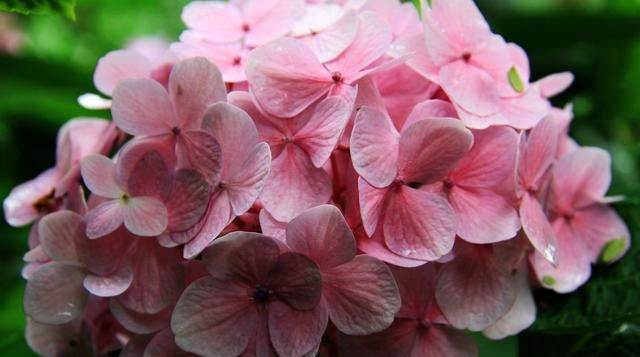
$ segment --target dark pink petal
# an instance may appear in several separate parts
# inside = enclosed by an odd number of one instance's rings
[[[417,190],[402,186],[388,196],[388,205],[386,209],[383,228],[385,241],[390,250],[403,257],[430,261],[435,260],[450,252],[453,246],[455,235],[455,229],[453,213],[451,207],[445,198],[437,194]]]
[[[301,129],[295,133],[294,138],[297,144],[305,150],[316,167],[321,167],[329,158],[335,148],[340,137],[350,117],[351,111],[349,104],[339,97],[329,97],[321,102],[317,105],[308,121],[306,121]]]
[[[326,309],[319,303],[314,309],[306,311],[301,311],[295,310],[283,303],[279,302],[275,302],[269,306],[268,318],[269,336],[274,348],[280,355],[303,356],[314,350],[320,343],[328,322],[328,317]]]
[[[173,108],[168,94],[163,86],[155,81],[147,79],[129,79],[121,82],[115,90],[113,94],[112,110],[113,120],[120,129],[130,134],[140,136],[148,136],[169,133],[167,132],[177,124]]]
[[[425,264],[413,269],[399,268],[395,266],[390,267],[398,287],[402,302],[401,308],[396,314],[396,318],[403,318],[420,320],[424,319],[430,322],[441,319],[441,314],[435,300],[435,289],[438,276],[435,264]]]
[[[90,274],[87,275],[83,281],[83,285],[87,291],[96,296],[103,297],[111,297],[120,295],[129,288],[133,279],[133,272],[127,267],[122,267],[121,269],[109,276],[101,276]]]
[[[248,0],[243,7],[244,19],[250,27],[250,31],[244,36],[248,46],[257,46],[271,40],[285,35],[290,32],[299,18],[301,18],[305,10],[305,2],[301,0]]]
[[[334,206],[328,205],[321,205],[305,211],[289,222],[286,231],[286,242],[293,251],[306,255],[324,269],[347,263],[356,255],[355,239],[340,210]]]
[[[261,142],[255,146],[253,150],[249,153],[241,167],[231,176],[224,183],[227,191],[230,204],[233,214],[238,216],[248,211],[255,202],[265,186],[270,172],[271,154],[268,144]]]
[[[453,356],[469,357],[478,355],[478,350],[472,337],[457,329],[451,328],[447,326],[435,325],[424,331],[419,332],[419,336],[417,341],[414,345],[412,350],[410,356],[438,357]]]
[[[90,191],[100,196],[107,198],[119,198],[123,194],[123,190],[118,184],[116,178],[116,167],[115,163],[105,156],[93,154],[82,160],[81,166],[81,170],[84,181]]]
[[[350,150],[355,171],[370,184],[375,187],[382,188],[388,186],[396,178],[397,172],[397,166],[399,134],[395,129],[390,119],[383,113],[377,110],[367,107],[363,107],[358,112],[350,142]]]
[[[475,66],[468,64],[463,61],[457,61],[443,67],[440,72],[439,77],[439,83],[453,102],[469,112],[481,116],[487,116],[496,113],[499,109],[499,95],[493,80],[487,73]]]
[[[158,313],[177,300],[184,288],[184,269],[180,255],[180,251],[176,249],[169,249],[158,246],[154,240],[137,239],[136,244],[129,253],[128,264],[134,275],[132,284],[126,292],[118,297],[120,303],[127,308],[140,313],[153,314]]]
[[[363,178],[358,178],[359,204],[361,212],[361,216],[364,229],[368,236],[372,236],[376,231],[382,215],[386,196],[389,191],[388,189],[378,189],[369,185]]]
[[[220,191],[212,196],[210,200],[208,209],[201,223],[196,226],[198,230],[195,236],[188,234],[185,235],[186,238],[195,237],[185,245],[184,252],[184,259],[190,259],[195,257],[199,254],[214,240],[230,222],[233,216],[231,210],[229,199],[226,191]]]
[[[114,90],[121,81],[128,79],[141,79],[150,77],[152,66],[148,59],[134,51],[130,50],[118,50],[110,52],[98,61],[94,74],[93,80],[96,87],[99,91],[107,95],[111,96]]]
[[[52,193],[56,184],[60,178],[60,174],[58,170],[52,168],[41,174],[33,180],[23,183],[13,188],[3,202],[3,207],[5,219],[11,226],[22,226],[30,223],[36,219],[41,214],[33,204],[37,202],[42,198]]]
[[[78,250],[76,243],[76,239],[85,239],[82,222],[82,217],[75,213],[68,211],[58,211],[43,217],[38,226],[40,242],[42,250],[46,256],[59,263],[71,265],[82,265]]]
[[[503,196],[493,191],[482,189],[469,189],[462,187],[453,187],[448,195],[449,201],[454,211],[457,236],[471,243],[484,244],[494,243],[515,237],[521,226],[517,211]]]
[[[157,236],[164,232],[168,226],[168,214],[166,206],[162,202],[157,199],[149,197],[135,197],[130,199],[125,203],[124,218],[124,225],[130,232],[138,236],[149,237]]]
[[[124,326],[127,330],[137,334],[149,334],[160,330],[166,327],[170,324],[171,314],[173,310],[173,305],[156,314],[143,314],[127,309],[120,304],[117,299],[110,299],[110,310],[118,322]]]
[[[280,253],[279,246],[276,241],[259,233],[236,231],[225,235],[217,239],[208,247],[202,253],[202,260],[211,276],[218,278],[225,279],[232,276],[249,281],[266,279],[266,275],[273,262]],[[250,242],[256,240],[258,242]]]
[[[208,38],[213,42],[234,42],[240,40],[244,34],[242,33],[243,18],[241,13],[235,5],[208,1],[194,1],[185,6],[182,13],[182,20],[189,28],[206,33]],[[216,21],[213,19],[224,19],[224,21]]]
[[[472,253],[459,256],[445,266],[441,272],[436,289],[436,298],[439,306],[449,322],[458,329],[468,329],[474,331],[480,331],[492,325],[508,312],[515,302],[516,294],[511,273],[493,254],[490,247],[482,246],[471,246]]]
[[[117,228],[121,226],[124,221],[125,213],[125,209],[120,200],[111,200],[102,203],[90,210],[85,218],[86,224],[86,234],[89,239],[94,239],[102,237],[114,232]]]
[[[557,148],[557,142],[558,138],[557,129],[552,120],[548,119],[544,119],[532,129],[526,140],[521,135],[518,157],[518,169],[519,181],[525,190],[530,189],[541,189],[539,186],[543,177],[554,161]]]
[[[401,134],[399,148],[398,162],[399,178],[408,183],[416,182],[424,184],[433,182],[441,178],[450,171],[471,147],[473,142],[473,136],[460,121],[451,119],[426,119],[417,122],[406,128]]]
[[[599,204],[594,204],[584,209],[577,211],[571,221],[571,226],[576,237],[579,239],[584,251],[594,263],[601,259],[606,263],[610,263],[616,261],[628,251],[630,244],[630,234],[628,229],[624,222],[613,209],[605,205]],[[615,240],[624,241],[624,246],[613,256],[602,256],[603,250],[606,244]]]
[[[175,232],[185,231],[194,226],[203,216],[207,209],[211,193],[211,189],[208,183],[203,176],[196,171],[189,169],[180,169],[174,175],[174,179],[167,202],[167,207],[169,221],[167,229]]]
[[[119,182],[124,182],[126,189],[130,196],[150,196],[158,199],[164,201],[168,195],[171,185],[171,177],[173,162],[173,156],[163,142],[147,140],[143,144],[129,145],[121,153],[119,160],[116,174]]]
[[[194,168],[201,172],[211,184],[213,187],[219,183],[222,173],[223,159],[221,146],[214,137],[208,133],[203,131],[187,131],[178,136],[176,151],[180,167]]]
[[[304,255],[290,252],[286,252],[277,257],[273,263],[268,275],[268,279],[266,285],[273,289],[275,296],[290,307],[297,310],[310,310],[316,307],[320,303],[322,292],[322,276],[318,265]]]
[[[129,340],[119,354],[119,357],[137,357],[144,356],[144,351],[147,346],[154,335],[133,335]]]
[[[572,83],[574,79],[574,75],[570,72],[562,72],[549,75],[539,80],[540,90],[543,97],[548,98],[552,97],[562,92],[568,88]]]
[[[350,356],[370,356],[374,357],[395,356],[409,356],[414,357],[410,354],[416,342],[417,338],[418,321],[406,319],[396,319],[390,327],[380,332],[365,336],[351,336],[343,334],[339,334],[338,346],[341,355]]]
[[[92,343],[85,328],[84,330],[82,320],[76,320],[69,323],[56,325],[46,324],[39,323],[27,317],[25,336],[28,346],[35,352],[43,356],[86,356],[94,354]]]
[[[253,306],[254,302],[249,297],[246,286],[223,280],[206,277],[198,280],[187,288],[176,305],[171,322],[171,328],[175,336],[175,343],[185,351],[208,356],[232,356],[239,355],[246,349],[250,339],[259,321],[257,312]]]
[[[523,196],[519,211],[523,230],[534,248],[546,259],[552,264],[556,264],[558,260],[558,245],[555,235],[548,218],[546,216],[541,205],[535,197],[527,193]]]
[[[365,255],[358,255],[348,263],[323,271],[323,286],[322,291],[323,299],[331,320],[341,332],[354,335],[365,335],[384,330],[393,322],[394,314],[400,309],[401,301],[397,286],[389,268],[382,262],[372,257]]]
[[[27,284],[24,297],[24,305],[25,313],[39,323],[52,324],[62,324],[76,319],[82,313],[88,294],[81,285],[86,273],[80,268],[53,262],[42,266],[32,274]]]
[[[323,169],[316,168],[303,150],[294,145],[287,145],[280,155],[272,161],[271,172],[260,198],[265,208],[276,219],[282,221],[288,221],[307,209],[329,201],[331,194],[331,179]]]
[[[108,276],[114,274],[117,270],[121,268],[122,262],[126,258],[126,254],[135,238],[123,226],[112,233],[97,239],[86,239],[85,235],[76,236],[76,243],[80,260],[90,273],[101,276]]]
[[[154,335],[144,351],[144,357],[192,357],[195,355],[183,351],[176,345],[174,336],[170,328],[167,327]]]
[[[408,127],[412,124],[423,119],[436,118],[456,118],[457,116],[455,108],[451,103],[438,99],[431,99],[415,105],[409,114],[406,121],[402,127]]]
[[[553,193],[553,203],[556,209],[565,210],[576,209],[590,204],[605,196],[611,182],[611,159],[609,153],[602,149],[591,147],[582,147],[566,155],[554,166],[552,187]]]
[[[259,47],[252,51],[248,58],[246,72],[250,88],[261,108],[267,112],[277,117],[292,117],[298,115],[310,105],[329,91],[333,84],[330,74],[318,60],[310,49],[300,41],[286,38],[282,38]]]
[[[173,68],[169,80],[168,89],[171,100],[173,104],[177,120],[176,124],[180,129],[185,130],[189,129],[196,130],[200,128],[205,112],[209,106],[217,102],[226,102],[226,90],[222,76],[215,64],[202,57],[197,57],[178,62]]]

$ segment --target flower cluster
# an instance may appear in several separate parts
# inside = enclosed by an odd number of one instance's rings
[[[178,42],[166,47],[143,41],[106,55],[97,63],[94,86],[111,100],[91,93],[79,98],[84,107],[110,109],[113,120],[73,119],[59,131],[56,167],[15,188],[4,202],[5,219],[15,227],[33,223],[23,276],[28,280],[23,305],[28,316],[27,339],[32,349],[46,356],[99,354],[122,349],[121,355],[288,356],[463,356],[476,354],[475,346],[463,330],[479,331],[495,339],[518,333],[535,321],[534,287],[570,293],[588,280],[592,263],[617,261],[629,247],[630,235],[624,223],[608,205],[617,199],[605,197],[611,180],[609,153],[597,148],[580,146],[568,136],[572,107],[553,108],[548,98],[562,92],[574,79],[568,72],[530,82],[527,54],[492,31],[471,0],[434,0],[421,11],[395,0],[306,1],[300,0],[233,0],[229,2],[195,1],[181,15],[188,28]]]

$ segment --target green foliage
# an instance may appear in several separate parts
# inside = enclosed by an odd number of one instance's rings
[[[19,13],[27,15],[34,14],[40,15],[45,14],[59,13],[67,17],[68,19],[75,20],[75,12],[76,0],[0,0],[0,11],[6,11]]]

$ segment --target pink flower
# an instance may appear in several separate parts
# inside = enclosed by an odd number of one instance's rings
[[[610,263],[620,258],[629,248],[630,234],[622,219],[606,203],[605,195],[611,182],[610,157],[606,151],[597,148],[583,147],[564,155],[553,168],[551,190],[547,204],[549,208],[553,230],[557,238],[558,254],[556,266],[549,264],[538,254],[532,255],[530,259],[537,276],[544,286],[561,293],[571,292],[580,286],[589,278],[591,271],[591,264],[600,261]]]
[[[377,230],[381,230],[387,249],[402,257],[427,261],[437,260],[452,249],[455,236],[455,229],[453,211],[447,200],[439,194],[428,191],[426,185],[442,181],[447,173],[459,162],[472,145],[473,137],[460,121],[452,119],[421,119],[406,123],[401,133],[397,132],[388,117],[377,111],[366,107],[361,109],[358,115],[351,140],[351,151],[354,167],[361,177],[358,184],[362,219],[365,231],[371,238]]]

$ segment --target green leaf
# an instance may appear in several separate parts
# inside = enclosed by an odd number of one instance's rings
[[[511,68],[508,73],[508,79],[511,86],[516,92],[521,93],[524,91],[524,84],[519,73],[518,72],[515,66],[511,67]]]
[[[0,11],[16,12],[27,15],[34,14],[41,15],[46,14],[59,13],[70,19],[75,21],[75,12],[76,0],[0,0]]]

